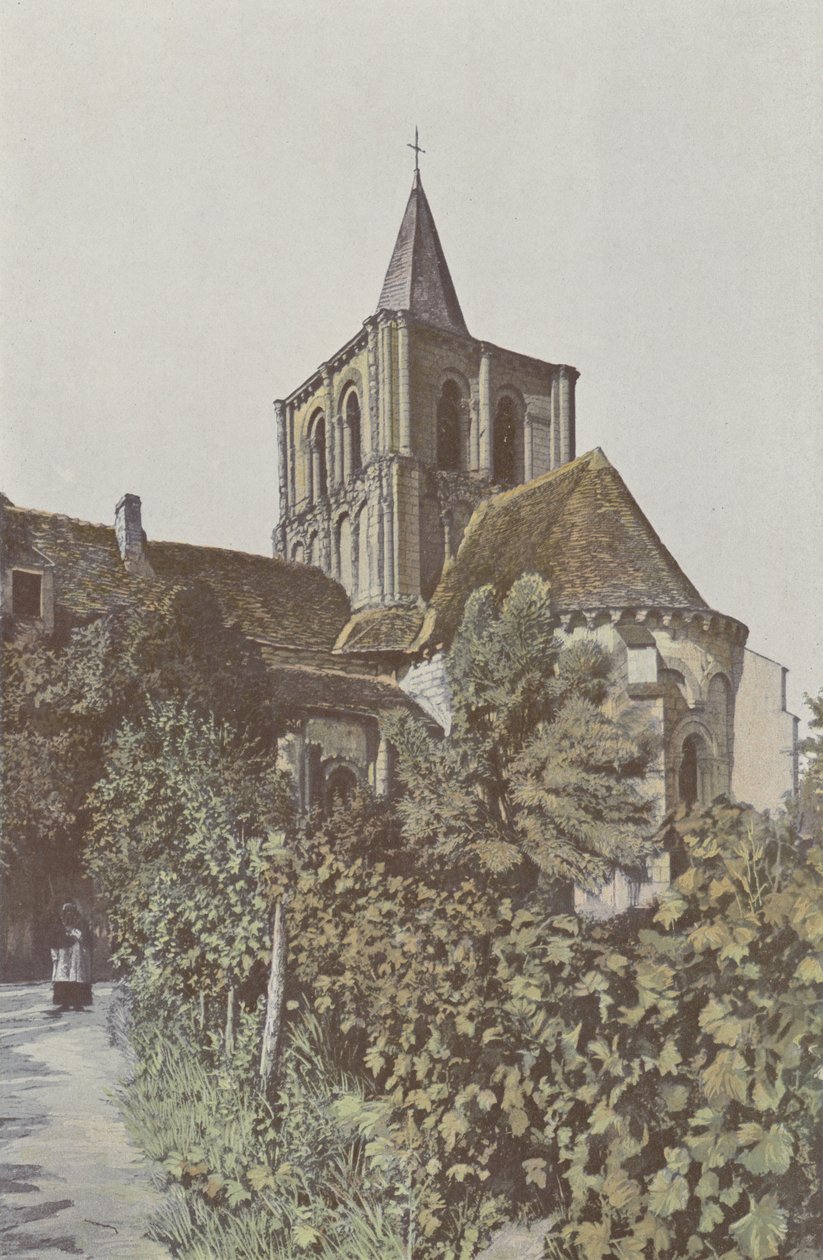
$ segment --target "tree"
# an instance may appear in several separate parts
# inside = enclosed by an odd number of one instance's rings
[[[132,974],[137,970],[167,991],[183,996],[221,997],[226,1000],[226,1048],[231,1051],[235,996],[269,957],[269,910],[289,867],[283,832],[292,820],[291,783],[269,753],[256,751],[231,728],[174,701],[150,702],[141,722],[123,721],[107,753],[103,775],[90,793],[86,864],[103,899],[118,946],[116,960]]]
[[[150,591],[145,603],[122,606],[57,640],[30,634],[12,636],[3,646],[3,781],[4,813],[0,859],[5,897],[30,920],[41,919],[66,891],[75,892],[83,874],[83,851],[89,820],[86,802],[93,786],[102,774],[109,745],[125,718],[138,727],[154,704],[168,700],[184,702],[192,713],[228,724],[256,751],[274,753],[278,727],[267,673],[260,652],[235,626],[225,624],[214,593],[204,582]]]
[[[404,792],[398,806],[407,839],[437,862],[463,872],[471,870],[533,883],[538,876],[555,887],[576,883],[591,888],[609,876],[614,867],[640,864],[648,850],[643,838],[654,808],[640,786],[654,748],[650,736],[608,711],[610,658],[592,638],[562,649],[553,632],[548,585],[532,574],[517,581],[500,607],[490,586],[473,593],[447,660],[453,715],[450,733],[440,740],[420,721],[408,716],[395,721],[389,731],[398,751],[398,778]]]

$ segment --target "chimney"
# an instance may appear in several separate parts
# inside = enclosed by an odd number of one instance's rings
[[[132,494],[125,494],[115,506],[115,529],[118,546],[126,569],[130,574],[153,578],[154,574],[146,552],[146,536],[142,526],[141,503],[139,496]]]

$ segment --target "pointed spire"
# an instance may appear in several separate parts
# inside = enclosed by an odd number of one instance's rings
[[[377,309],[404,310],[414,319],[443,330],[465,336],[469,335],[418,170],[416,168],[410,195],[390,263],[384,281]]]

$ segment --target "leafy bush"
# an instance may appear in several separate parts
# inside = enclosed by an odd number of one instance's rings
[[[371,824],[355,811],[321,828],[292,905],[292,982],[355,1049],[371,1084],[361,1108],[352,1104],[351,1123],[367,1123],[379,1104],[381,1131],[367,1158],[400,1160],[412,1173],[417,1258],[471,1256],[492,1227],[515,1212],[548,1218],[547,1255],[634,1260],[649,1256],[762,1260],[794,1254],[819,1218],[814,1161],[820,1106],[815,1054],[821,1039],[823,861],[819,847],[805,846],[787,826],[742,807],[720,802],[705,814],[675,821],[690,864],[657,910],[600,923],[547,913],[537,891],[520,907],[471,880],[426,879],[425,867],[403,872],[390,842],[385,863],[360,849]]]
[[[158,984],[182,994],[196,990],[206,998],[243,986],[268,957],[271,881],[284,855],[282,827],[291,817],[291,785],[269,755],[257,753],[228,727],[200,717],[188,707],[172,701],[148,702],[142,723],[121,725],[107,756],[103,775],[89,795],[90,828],[85,860],[105,901],[119,947],[116,960],[131,969],[139,967],[154,975]]]

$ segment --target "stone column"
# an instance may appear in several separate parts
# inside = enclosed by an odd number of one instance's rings
[[[384,595],[389,600],[393,600],[395,596],[395,558],[394,554],[395,542],[394,515],[394,505],[387,490],[381,505],[383,521],[384,559]]]
[[[378,744],[374,767],[374,791],[379,796],[387,796],[390,785],[390,750],[388,740],[381,729],[378,735]]]
[[[335,439],[336,423],[334,413],[334,402],[332,374],[329,364],[325,363],[321,368],[324,386],[325,402],[324,408],[325,416],[325,441],[327,489],[330,490],[335,483]]]
[[[278,472],[279,509],[281,516],[287,513],[289,509],[288,486],[287,445],[285,405],[282,400],[275,400],[274,404],[276,429]]]
[[[321,493],[321,470],[320,447],[315,437],[312,441],[310,449],[311,481],[309,498],[312,504],[317,503]]]
[[[287,432],[289,485],[289,500],[292,510],[296,502],[296,457],[294,427],[294,419],[295,403],[288,403]]]
[[[527,483],[533,479],[534,473],[534,447],[533,420],[531,415],[527,413],[524,419],[523,426],[524,475],[524,482]]]
[[[408,326],[404,317],[399,312],[397,317],[398,339],[398,401],[399,449],[402,454],[411,454],[411,416],[409,338]]]
[[[334,423],[335,468],[336,474],[336,480],[338,484],[344,483],[349,474],[350,468],[350,459],[345,459],[344,444],[344,427],[345,421],[340,417],[336,417]]]
[[[551,389],[551,415],[550,438],[550,469],[558,467],[561,461],[561,444],[560,440],[561,424],[560,391],[559,373],[555,371],[552,376]]]
[[[381,447],[384,452],[392,450],[394,445],[393,430],[394,393],[393,388],[393,339],[391,322],[387,320],[381,327],[381,363],[382,367],[381,382]]]
[[[380,449],[379,434],[379,407],[380,403],[379,380],[379,360],[378,337],[376,320],[373,316],[364,321],[368,334],[367,360],[368,364],[368,413],[364,409],[361,421],[363,430],[362,437],[368,435],[364,444],[364,456],[377,453]]]
[[[480,471],[490,475],[491,469],[491,444],[492,440],[491,425],[491,402],[490,379],[491,353],[489,347],[481,343],[481,354],[479,370],[479,421],[478,466]]]

